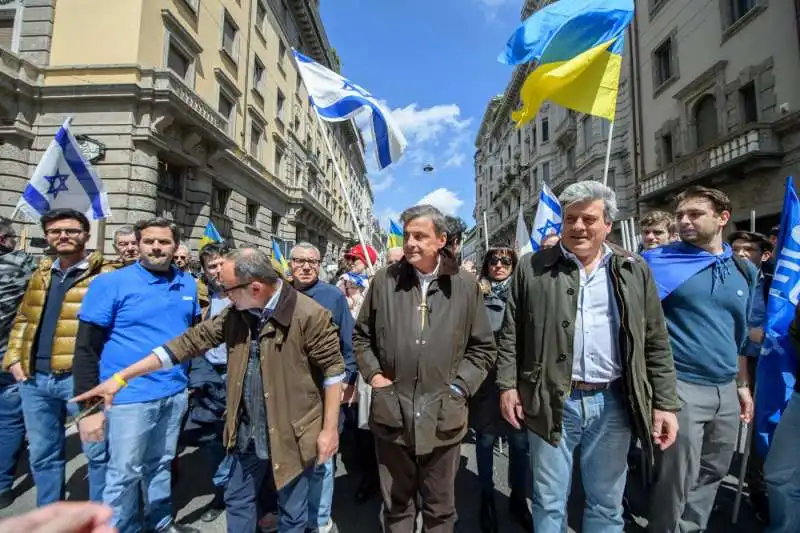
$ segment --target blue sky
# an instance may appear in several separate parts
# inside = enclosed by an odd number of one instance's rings
[[[474,187],[473,157],[475,136],[489,98],[503,91],[513,72],[495,59],[518,22],[523,0],[320,0],[322,17],[329,39],[341,58],[343,75],[388,104],[409,142],[404,158],[381,173],[375,172],[374,156],[367,158],[375,200],[375,213],[385,228],[387,217],[395,218],[405,208],[425,200],[446,212],[462,216],[469,226],[473,225]],[[434,165],[434,173],[423,173],[424,164]]]

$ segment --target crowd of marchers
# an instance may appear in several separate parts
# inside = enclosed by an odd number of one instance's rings
[[[560,234],[548,236],[536,252],[519,257],[509,242],[492,244],[479,267],[458,262],[461,235],[449,218],[430,205],[413,206],[402,213],[403,247],[388,250],[381,265],[373,247],[358,245],[346,252],[334,277],[320,280],[322,255],[315,245],[300,242],[288,253],[289,272],[278,272],[264,250],[211,242],[192,255],[172,221],[152,217],[114,234],[115,259],[88,250],[90,223],[82,213],[64,209],[50,211],[39,220],[52,252],[38,261],[17,248],[12,223],[0,219],[0,353],[5,371],[0,384],[0,507],[12,505],[15,465],[25,442],[39,507],[65,498],[65,428],[77,424],[88,469],[89,496],[109,508],[110,524],[122,533],[198,531],[175,521],[171,493],[182,468],[176,457],[181,446],[198,446],[206,456],[216,494],[200,519],[209,523],[224,513],[229,533],[336,531],[332,508],[340,435],[350,433],[361,481],[354,496],[360,504],[380,494],[382,531],[410,533],[420,519],[424,532],[449,533],[456,527],[455,479],[466,433],[474,437],[479,483],[480,530],[495,533],[506,516],[532,533],[565,532],[573,468],[579,466],[585,495],[582,533],[620,533],[631,518],[626,486],[629,468],[642,469],[650,506],[645,516],[649,533],[701,532],[706,529],[719,487],[731,464],[741,423],[753,419],[754,370],[760,350],[777,233],[730,232],[732,204],[722,191],[693,185],[677,195],[674,212],[652,212],[641,218],[642,249],[635,254],[608,241],[617,212],[615,192],[595,181],[570,184],[559,196],[564,218]],[[754,452],[747,480],[752,507],[773,533],[800,532],[800,396],[796,393],[781,421],[765,463]],[[498,439],[508,444],[509,513],[496,509],[493,460]],[[6,531],[18,531],[21,517],[6,520]],[[800,327],[790,331],[800,344]]]

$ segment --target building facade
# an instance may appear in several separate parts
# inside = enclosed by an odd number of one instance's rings
[[[798,36],[800,2],[773,0],[647,0],[640,3],[632,29],[635,55],[628,66],[634,83],[636,147],[636,173],[640,177],[639,196],[640,211],[669,206],[674,195],[691,184],[703,184],[721,189],[729,195],[733,204],[733,218],[739,229],[749,229],[751,213],[755,211],[756,229],[765,232],[779,221],[785,178],[790,175],[798,176],[800,153],[800,40]]]
[[[529,230],[534,217],[543,184],[547,184],[557,196],[568,185],[577,181],[603,178],[606,151],[611,133],[611,156],[607,182],[617,193],[621,220],[633,216],[636,208],[634,172],[632,154],[633,139],[630,125],[632,117],[629,76],[625,72],[621,77],[615,124],[612,133],[609,121],[569,110],[548,102],[543,105],[535,119],[518,129],[511,119],[511,113],[520,103],[519,91],[531,68],[527,64],[516,67],[503,94],[493,97],[488,104],[475,142],[476,150],[474,162],[476,205],[473,213],[478,227],[477,245],[482,252],[487,232],[489,244],[514,244],[518,214],[521,205]],[[520,15],[523,19],[550,2],[538,0],[527,0]],[[625,58],[630,54],[626,48]]]
[[[254,245],[270,251],[273,238],[287,251],[299,239],[315,243],[332,262],[355,232],[335,169],[340,171],[363,225],[372,219],[372,194],[366,174],[360,133],[347,123],[320,123],[308,103],[308,96],[293,62],[292,48],[297,48],[333,70],[339,70],[339,59],[328,41],[315,0],[0,0],[0,214],[10,215],[39,158],[66,117],[71,116],[73,133],[80,135],[95,157],[94,164],[108,191],[113,216],[95,228],[95,245],[110,254],[113,231],[119,227],[156,214],[176,221],[191,245],[196,245],[209,218],[235,246]],[[326,136],[333,148],[332,158],[325,143]]]

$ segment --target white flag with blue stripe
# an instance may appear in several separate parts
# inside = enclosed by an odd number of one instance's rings
[[[518,257],[522,257],[523,255],[533,252],[531,234],[528,233],[527,226],[524,220],[524,213],[523,206],[520,204],[517,223],[515,241],[515,247]]]
[[[534,251],[538,251],[544,238],[551,234],[560,235],[562,224],[562,212],[559,200],[545,183],[539,195],[539,201],[531,234],[531,243]]]
[[[333,122],[348,120],[365,110],[371,114],[371,128],[376,144],[376,151],[379,167],[383,169],[398,161],[404,152],[407,142],[402,132],[389,111],[383,106],[366,90],[295,50],[294,50],[297,66],[311,98],[311,102],[322,120]]]
[[[83,213],[90,219],[101,219],[111,216],[107,193],[102,182],[92,166],[83,154],[75,138],[70,131],[70,119],[68,119],[59,130],[40,160],[20,198],[17,208],[32,220],[38,221],[48,210],[59,208],[70,208]]]

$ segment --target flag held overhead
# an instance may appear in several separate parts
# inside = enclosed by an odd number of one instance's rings
[[[511,116],[520,126],[534,118],[545,99],[573,110],[613,120],[615,114],[625,30],[633,18],[634,6],[633,0],[561,0],[534,13],[511,36],[504,51],[497,59],[511,66],[533,61],[534,69],[526,79],[520,91],[522,107]]]
[[[23,192],[16,208],[32,220],[37,220],[49,210],[59,208],[69,208],[84,213],[89,219],[102,219],[111,216],[107,192],[102,181],[91,164],[83,154],[70,129],[70,119],[67,119],[58,131],[43,155]]]
[[[389,111],[366,90],[295,50],[294,54],[300,74],[306,86],[313,106],[321,119],[326,121],[335,122],[349,120],[364,110],[371,115],[370,122],[376,145],[376,153],[379,167],[383,169],[398,161],[404,152],[407,142],[402,132]]]
[[[395,248],[403,246],[403,231],[401,227],[394,221],[390,220],[389,234],[387,240],[387,248]]]
[[[211,220],[209,220],[206,226],[202,237],[199,244],[199,250],[202,250],[207,244],[214,243],[222,243],[224,240],[216,228]]]

